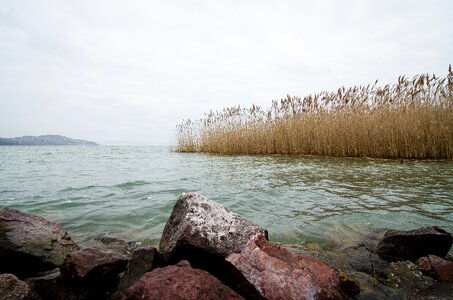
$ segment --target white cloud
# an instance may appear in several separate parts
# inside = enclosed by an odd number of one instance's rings
[[[238,104],[246,106],[256,103],[265,107],[274,99],[290,94],[303,96],[309,93],[335,89],[343,85],[367,84],[379,78],[381,82],[392,82],[401,74],[413,75],[423,72],[434,72],[444,77],[453,52],[453,25],[449,14],[453,7],[453,2],[389,1],[202,1],[1,1],[0,14],[0,136],[55,133],[100,141],[112,140],[158,144],[167,144],[171,139],[172,131],[183,118],[198,118],[210,110]]]

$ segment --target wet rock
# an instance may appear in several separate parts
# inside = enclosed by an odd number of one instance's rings
[[[409,231],[388,230],[378,245],[376,251],[381,257],[391,261],[400,260],[410,260],[414,261],[420,257],[427,256],[431,254],[442,257],[446,256],[453,242],[453,238],[451,234],[440,228],[434,226],[432,227],[427,227]]]
[[[73,299],[77,298],[73,295],[68,294],[68,291],[60,274],[59,269],[55,269],[44,275],[39,277],[29,278],[25,280],[30,288],[30,292],[32,299],[37,300],[64,300]]]
[[[256,289],[260,293],[262,297],[269,299],[343,299],[344,295],[341,291],[340,283],[333,270],[323,263],[317,260],[301,254],[295,254],[284,248],[268,241],[261,235],[255,235],[247,244],[243,249],[241,253],[234,253],[225,258],[228,262],[244,275],[244,276]]]
[[[357,271],[366,273],[374,276],[383,272],[389,263],[379,257],[376,253],[373,252],[366,246],[362,244],[354,247],[350,247],[346,249],[347,256],[347,260],[349,264],[353,269]]]
[[[70,291],[77,296],[78,299],[106,299],[117,285],[119,280],[119,274],[125,270],[127,263],[127,258],[111,250],[99,248],[84,248],[68,255],[60,268],[61,274],[65,283]]]
[[[397,262],[391,262],[386,269],[383,274],[385,276],[384,283],[393,288],[397,290],[402,297],[405,298],[419,291],[425,290],[429,287],[434,283],[433,279],[422,274],[419,268],[413,263],[409,261],[399,261]]]
[[[42,217],[26,214],[14,209],[4,208],[0,210],[0,273],[12,273],[21,278],[29,277],[35,275],[36,273],[53,269],[59,266],[63,263],[65,256],[69,253],[78,249],[78,247],[72,240],[66,231],[65,231],[57,224],[49,221]]]
[[[209,200],[200,194],[196,193],[183,193],[176,203],[169,219],[164,229],[160,244],[159,251],[165,259],[173,262],[188,258],[185,254],[195,252],[200,249],[203,253],[210,253],[221,257],[225,257],[232,253],[240,252],[253,234],[260,234],[267,237],[267,233],[265,229],[254,223],[232,212],[222,205]]]
[[[30,299],[30,291],[28,286],[25,282],[18,279],[15,275],[11,274],[0,274],[0,299],[5,300],[17,300]]]
[[[99,248],[108,249],[116,252],[120,254],[127,254],[129,247],[129,243],[125,240],[117,237],[109,236],[99,236],[88,242],[82,245],[81,246],[81,247],[86,248]]]
[[[340,286],[342,291],[349,297],[354,297],[361,293],[360,283],[354,278],[349,275],[349,274],[342,270],[335,269],[334,271],[338,278],[340,282]]]
[[[115,293],[112,295],[112,299],[122,299],[127,289],[131,286],[142,276],[146,273],[154,269],[158,266],[159,262],[159,254],[156,248],[146,247],[138,248],[134,251],[124,274],[121,278]]]
[[[187,261],[183,261],[175,265],[156,269],[143,275],[132,287],[128,289],[123,299],[128,300],[141,299],[139,300],[156,299],[164,300],[183,299],[192,300],[215,299],[243,299],[243,298],[210,274],[202,270],[191,268]]]
[[[430,274],[440,281],[451,282],[453,283],[453,262],[445,260],[444,259],[434,255],[430,255],[427,257],[422,257],[417,260],[416,263],[422,270]]]
[[[421,291],[419,291],[406,298],[409,300],[452,300],[453,283],[443,283],[441,284],[436,284],[432,285],[426,289]]]

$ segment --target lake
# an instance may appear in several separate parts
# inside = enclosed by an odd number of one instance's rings
[[[271,241],[286,244],[301,244],[314,242],[320,244],[354,244],[367,234],[388,228],[408,230],[423,226],[437,225],[453,233],[453,161],[412,162],[343,158],[272,156],[224,156],[201,154],[175,153],[168,147],[133,146],[4,146],[0,149],[0,207],[8,207],[43,216],[62,225],[77,242],[84,242],[100,235],[112,235],[157,246],[164,226],[177,199],[183,192],[196,191],[265,227],[269,232]]]

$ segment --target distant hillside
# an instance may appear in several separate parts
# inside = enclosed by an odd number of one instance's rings
[[[63,136],[57,135],[44,135],[40,136],[26,136],[11,138],[0,138],[0,145],[25,145],[29,146],[36,145],[97,145],[96,143],[89,141],[82,140],[78,139],[74,139]]]

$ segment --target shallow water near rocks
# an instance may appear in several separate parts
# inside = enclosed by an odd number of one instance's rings
[[[0,148],[0,207],[10,207],[42,216],[61,224],[77,242],[84,242],[101,235],[113,235],[157,246],[164,226],[176,200],[183,192],[196,191],[265,227],[269,232],[271,241],[290,245],[315,243],[326,249],[342,248],[356,243],[372,232],[379,232],[388,228],[408,230],[423,226],[436,225],[453,233],[453,162],[403,162],[398,161],[340,158],[271,156],[226,156],[199,154],[173,153],[169,147],[120,146],[38,146],[34,147],[4,146]]]

